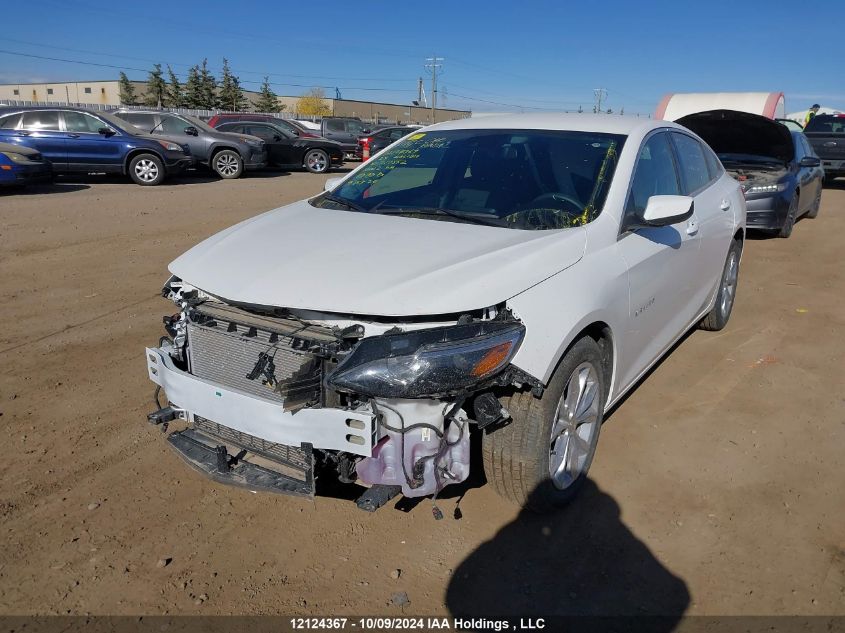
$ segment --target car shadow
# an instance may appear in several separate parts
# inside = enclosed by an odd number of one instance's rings
[[[600,616],[604,617],[661,616],[648,619],[648,631],[672,631],[690,604],[690,594],[685,582],[666,568],[638,538],[621,522],[619,504],[588,479],[576,501],[555,513],[540,515],[524,510],[510,523],[501,528],[492,539],[482,544],[457,566],[450,579],[446,594],[447,608],[454,617],[537,616],[548,618],[558,616]],[[617,630],[631,630],[631,621]]]
[[[55,193],[67,193],[89,189],[90,185],[84,184],[65,183],[60,181],[56,182],[37,184],[31,184],[24,187],[0,187],[0,197],[7,195],[41,195]]]
[[[829,182],[823,185],[823,189],[828,190],[828,189],[837,190],[845,190],[845,178],[840,177]]]

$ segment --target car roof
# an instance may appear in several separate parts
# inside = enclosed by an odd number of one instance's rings
[[[605,114],[567,113],[532,113],[530,114],[509,114],[471,117],[467,119],[458,119],[428,126],[425,130],[480,129],[531,129],[592,132],[627,135],[637,132],[643,133],[648,130],[669,127],[680,129],[686,129],[672,122],[632,116]]]

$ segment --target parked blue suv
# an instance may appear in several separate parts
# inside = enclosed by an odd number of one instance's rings
[[[105,113],[72,108],[29,107],[25,108],[0,108],[0,141],[37,150],[52,163],[54,173],[82,173],[99,172],[128,174],[139,185],[158,185],[169,175],[183,171],[193,163],[189,147],[166,137],[148,135],[122,120]]]

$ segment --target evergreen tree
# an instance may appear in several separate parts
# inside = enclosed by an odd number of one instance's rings
[[[203,93],[199,67],[195,65],[189,69],[185,89],[185,103],[187,107],[194,108],[201,108],[203,100]]]
[[[224,58],[221,78],[218,95],[219,107],[228,110],[238,111],[246,109],[248,102],[240,86],[239,78],[232,73],[229,67],[228,60]]]
[[[166,94],[168,105],[171,107],[186,107],[186,98],[185,91],[169,64],[167,68],[169,79]]]
[[[281,111],[282,108],[278,102],[277,96],[272,90],[269,83],[269,77],[265,76],[263,83],[262,83],[259,96],[255,106],[256,111],[260,112],[275,113]]]
[[[166,95],[166,84],[162,76],[161,64],[155,64],[153,68],[149,73],[144,103],[150,106],[162,107],[165,103]]]
[[[204,59],[199,69],[200,92],[201,98],[200,103],[194,107],[211,110],[218,107],[217,90],[217,82],[213,74],[208,70],[207,63],[207,59]]]
[[[119,97],[121,105],[136,105],[137,99],[134,86],[125,73],[121,71],[119,74]]]

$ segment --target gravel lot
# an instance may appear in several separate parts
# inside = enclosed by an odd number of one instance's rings
[[[312,502],[221,487],[188,469],[144,418],[152,408],[152,386],[147,379],[142,349],[162,335],[161,316],[173,307],[158,296],[168,262],[199,240],[242,219],[320,191],[325,176],[268,173],[233,181],[188,176],[156,188],[143,188],[115,179],[66,180],[19,194],[0,193],[0,414],[6,435],[0,480],[0,614],[300,613],[333,614],[657,613],[662,614],[845,614],[845,269],[842,246],[845,229],[845,179],[825,191],[818,220],[801,220],[790,240],[752,238],[746,246],[736,307],[729,327],[721,333],[694,332],[617,408],[605,425],[590,485],[578,502],[554,516],[541,518],[519,514],[476,478],[460,503],[462,519],[452,519],[457,494],[440,503],[448,519],[435,523],[428,503],[365,515],[346,499],[320,497]]]

